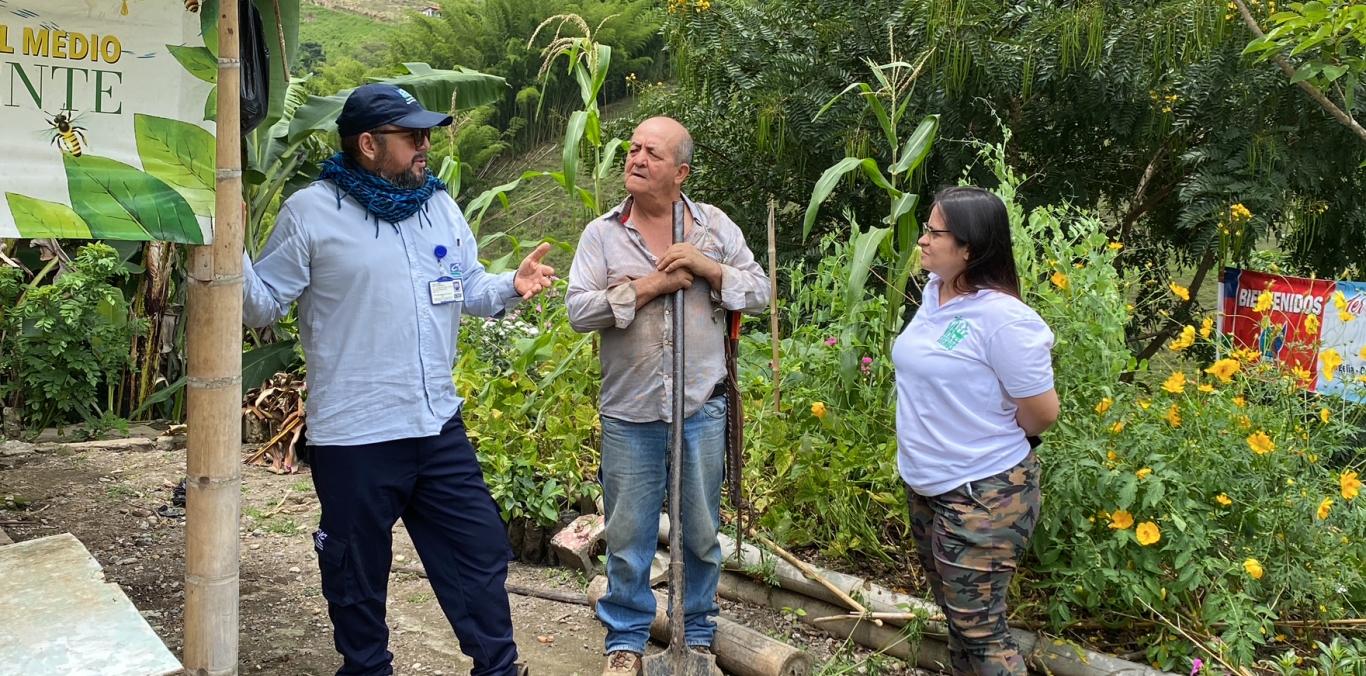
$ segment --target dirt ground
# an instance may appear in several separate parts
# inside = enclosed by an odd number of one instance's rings
[[[36,448],[11,442],[0,446],[0,527],[16,542],[70,531],[103,566],[108,580],[118,583],[172,652],[179,656],[182,648],[184,540],[183,517],[158,515],[158,509],[171,504],[173,489],[185,470],[183,439],[162,436],[158,442],[144,441],[120,446],[39,444]],[[308,474],[277,475],[260,468],[244,466],[241,503],[240,634],[241,674],[321,675],[334,673],[340,662],[334,650],[310,535],[318,520],[318,505]],[[587,607],[510,594],[519,651],[537,675],[600,674],[603,630]],[[462,654],[426,580],[411,572],[392,575],[387,610],[397,674],[468,674],[470,660]],[[722,602],[724,615],[808,649],[826,673],[911,673],[901,661],[876,658],[767,609]],[[581,593],[587,582],[581,574],[562,568],[513,564],[508,580],[527,587]],[[395,570],[420,565],[401,522],[395,531]],[[154,428],[137,428],[130,434],[149,440],[165,433]],[[59,440],[48,433],[38,442]]]

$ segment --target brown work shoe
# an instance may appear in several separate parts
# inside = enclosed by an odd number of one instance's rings
[[[602,676],[621,676],[628,675],[633,676],[640,673],[641,667],[640,655],[633,652],[621,650],[609,654],[603,671]]]

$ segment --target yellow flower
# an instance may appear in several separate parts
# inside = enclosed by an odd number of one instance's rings
[[[1232,400],[1235,406],[1242,408],[1246,406],[1246,398],[1242,395],[1238,395]]]
[[[1248,558],[1243,562],[1243,567],[1249,576],[1256,580],[1260,580],[1264,574],[1264,570],[1261,564],[1254,558]]]
[[[1334,501],[1331,497],[1325,497],[1320,503],[1316,511],[1316,518],[1319,520],[1326,520],[1328,517]]]
[[[1220,505],[1226,507],[1232,505],[1232,501],[1225,493],[1221,493],[1215,497],[1215,501]]]
[[[1168,346],[1170,350],[1178,352],[1190,347],[1195,342],[1196,336],[1196,330],[1193,326],[1187,325],[1183,329],[1179,337]]]
[[[1347,470],[1340,475],[1339,482],[1341,495],[1346,500],[1350,501],[1357,497],[1362,486],[1362,482],[1358,477],[1358,473],[1354,470]]]
[[[1335,349],[1331,348],[1320,353],[1319,358],[1322,365],[1322,370],[1325,380],[1330,381],[1334,380],[1336,371],[1343,361],[1341,356]]]
[[[1107,453],[1107,460],[1110,462],[1118,462],[1119,458],[1118,454],[1113,450],[1108,450]]]
[[[827,413],[826,405],[822,402],[818,401],[812,404],[810,409],[813,416],[817,417],[819,419],[823,419]]]
[[[1216,376],[1222,383],[1227,383],[1231,381],[1232,376],[1240,371],[1241,365],[1237,359],[1226,358],[1218,360],[1203,372]]]
[[[1186,288],[1174,282],[1169,283],[1169,288],[1174,295],[1183,301],[1189,301],[1190,297],[1189,290]]]
[[[1117,530],[1126,530],[1134,525],[1134,521],[1133,517],[1127,510],[1118,510],[1111,515],[1111,522],[1108,527]]]
[[[1209,384],[1200,384],[1197,389],[1203,393],[1212,393],[1216,391],[1213,386]]]
[[[1200,337],[1204,339],[1208,339],[1212,332],[1214,321],[1212,317],[1205,317],[1202,321],[1200,332]]]
[[[1138,525],[1136,531],[1136,538],[1140,545],[1147,546],[1156,543],[1161,539],[1161,535],[1159,527],[1154,522],[1146,521]]]
[[[1366,347],[1364,347],[1359,351],[1359,356],[1362,360],[1366,360]]]
[[[1139,400],[1137,403],[1142,410],[1148,410],[1151,404],[1149,400]]]
[[[1141,480],[1145,478],[1152,473],[1152,469],[1148,467],[1144,467],[1136,471],[1137,478]]]
[[[1313,375],[1306,369],[1298,365],[1296,365],[1291,368],[1291,372],[1297,381],[1308,381]]]
[[[1179,406],[1176,404],[1172,404],[1167,413],[1165,419],[1171,427],[1176,428],[1180,426],[1182,422]]]
[[[1236,203],[1230,207],[1230,211],[1229,218],[1231,222],[1236,224],[1250,220],[1252,216],[1251,212],[1241,203]]]
[[[1060,272],[1056,271],[1051,275],[1050,280],[1053,285],[1062,290],[1067,290],[1069,283],[1068,276]]]
[[[1110,427],[1110,431],[1114,434],[1118,434],[1122,432],[1126,425],[1125,421],[1121,420],[1116,422]]]
[[[1114,401],[1109,397],[1103,397],[1100,401],[1094,408],[1095,412],[1099,415],[1104,415],[1111,407]]]
[[[1274,300],[1272,294],[1268,291],[1264,291],[1259,294],[1253,311],[1259,313],[1264,313],[1268,311],[1272,308]]]
[[[1249,417],[1245,415],[1237,417],[1236,421],[1239,427],[1246,429],[1251,427],[1251,421]]]
[[[1322,422],[1326,424],[1330,421],[1331,417],[1331,412],[1328,407],[1322,407],[1319,413],[1319,417]]]
[[[1117,252],[1123,249],[1124,245],[1119,242],[1111,242],[1106,246],[1112,251]]]
[[[1342,291],[1335,291],[1333,297],[1333,301],[1338,313],[1340,321],[1345,323],[1353,321],[1356,317],[1355,314],[1348,309],[1348,304]]]
[[[1259,430],[1246,438],[1246,442],[1250,449],[1255,453],[1259,455],[1264,455],[1274,451],[1276,447],[1271,438],[1263,430]]]
[[[1162,386],[1164,390],[1170,393],[1177,394],[1184,392],[1186,380],[1183,372],[1178,371],[1172,373]]]
[[[1316,338],[1319,332],[1320,326],[1320,321],[1317,315],[1309,315],[1305,318],[1304,327],[1307,332]]]

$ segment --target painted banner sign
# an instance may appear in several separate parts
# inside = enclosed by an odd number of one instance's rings
[[[1221,331],[1230,337],[1235,347],[1255,349],[1265,358],[1274,359],[1305,374],[1303,384],[1312,391],[1340,396],[1355,401],[1366,401],[1366,319],[1357,320],[1366,312],[1366,283],[1302,278],[1226,268],[1220,285]]]
[[[0,237],[49,237],[171,241],[198,244],[210,241],[215,189],[214,84],[217,72],[213,15],[201,18],[199,0],[4,0],[0,2],[0,135],[6,143],[0,158]],[[200,33],[204,27],[211,37],[209,47]]]

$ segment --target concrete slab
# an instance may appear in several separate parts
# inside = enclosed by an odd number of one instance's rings
[[[183,669],[119,587],[105,580],[100,565],[73,535],[66,533],[0,547],[0,676],[159,676],[177,673]]]

